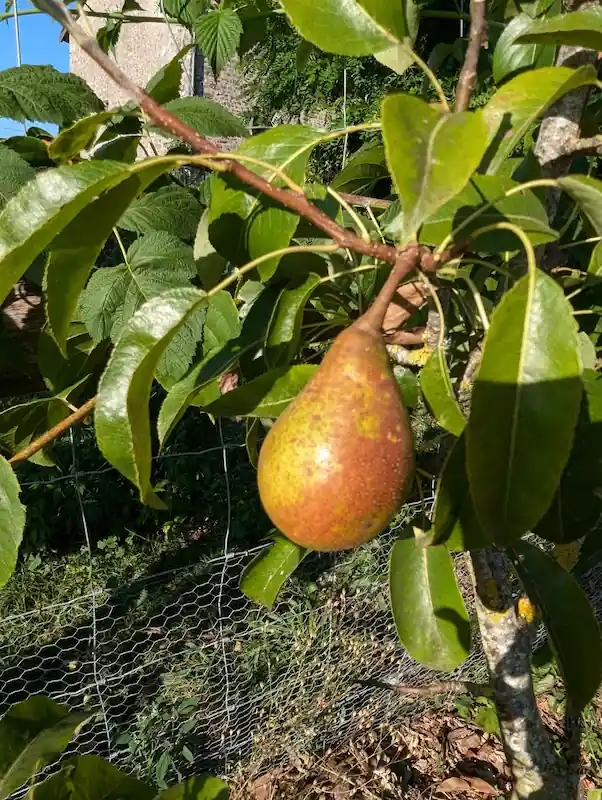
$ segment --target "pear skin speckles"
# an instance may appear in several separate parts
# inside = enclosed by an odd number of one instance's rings
[[[305,547],[329,551],[354,547],[374,537],[388,524],[405,498],[413,470],[413,442],[407,414],[380,335],[353,326],[339,335],[313,378],[272,427],[261,448],[258,467],[258,483],[262,502],[274,525],[292,540]]]

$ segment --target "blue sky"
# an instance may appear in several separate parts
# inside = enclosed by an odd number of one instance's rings
[[[66,43],[59,43],[60,26],[44,14],[19,17],[19,22],[22,64],[50,64],[62,71],[68,71],[69,47]],[[17,62],[14,24],[12,20],[0,23],[0,70],[16,66]],[[23,128],[21,124],[4,119],[0,119],[0,137],[23,134]],[[18,9],[33,8],[26,0],[19,0]],[[0,10],[4,10],[4,3],[0,3]]]

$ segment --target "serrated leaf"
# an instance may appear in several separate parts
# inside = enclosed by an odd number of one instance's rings
[[[602,9],[596,5],[591,7],[578,9],[564,14],[537,20],[532,20],[521,36],[520,42],[543,44],[576,46],[597,51],[602,49]]]
[[[99,195],[130,177],[138,168],[111,162],[86,162],[43,171],[11,198],[0,215],[0,301],[6,297],[16,282],[42,250],[85,208]]]
[[[492,315],[490,327],[485,339],[481,365],[474,384],[470,417],[467,429],[467,468],[472,496],[477,515],[487,534],[496,544],[506,545],[534,528],[549,508],[570,454],[582,394],[581,367],[577,329],[571,306],[560,287],[545,273],[535,269],[518,281],[504,297]]]
[[[570,543],[586,535],[599,521],[602,505],[598,492],[602,484],[602,376],[590,369],[585,369],[583,376],[584,392],[571,453],[552,504],[534,531],[540,537],[558,543]]]
[[[596,84],[596,70],[590,65],[575,69],[564,67],[550,67],[530,70],[511,79],[498,90],[483,109],[484,117],[488,128],[487,141],[489,146],[480,169],[490,174],[498,171],[517,144],[541,115],[558,99],[568,92],[581,87]]]
[[[100,382],[95,417],[96,435],[99,446],[106,459],[139,488],[141,501],[156,508],[164,508],[164,504],[157,496],[151,486],[150,478],[151,462],[151,443],[149,409],[150,390],[158,361],[174,337],[187,321],[208,304],[206,295],[194,289],[173,289],[149,300],[133,316],[123,331]]]
[[[573,577],[560,565],[537,547],[525,541],[516,543],[511,552],[516,570],[528,596],[540,611],[549,635],[551,645],[564,678],[565,686],[574,713],[579,713],[595,695],[602,680],[602,641],[600,631],[592,606],[583,591]]]
[[[243,30],[242,23],[238,14],[233,8],[219,7],[197,18],[194,27],[195,37],[200,48],[210,64],[216,79],[223,68],[235,55],[238,47]]]
[[[244,123],[220,104],[205,97],[181,97],[163,104],[166,109],[193,128],[204,137],[248,137],[248,130]],[[160,133],[167,136],[174,136],[161,129],[155,129]]]
[[[346,0],[345,4],[337,0],[323,0],[318,4],[310,0],[282,0],[282,4],[293,25],[299,30],[303,37],[324,51],[346,55],[363,56],[382,52],[403,40],[407,33],[407,27],[402,3],[392,3],[388,0]]]
[[[167,165],[148,162],[147,168],[141,170],[88,204],[64,229],[54,240],[49,247],[44,277],[44,287],[46,299],[46,313],[48,325],[60,348],[65,352],[67,334],[75,313],[78,301],[94,265],[113,228],[125,210],[139,192],[167,170]]]
[[[100,127],[105,124],[114,116],[116,112],[106,111],[83,118],[59,133],[57,137],[49,144],[48,151],[51,158],[60,163],[66,163],[86,149],[92,144]]]
[[[464,189],[441,207],[423,223],[420,233],[421,243],[438,245],[470,216],[482,207],[482,213],[460,231],[459,237],[469,237],[474,230],[499,222],[510,222],[521,227],[534,245],[543,244],[557,239],[557,233],[549,227],[546,208],[534,192],[527,190],[508,197],[503,197],[504,193],[518,186],[518,182],[496,175],[474,175]],[[518,247],[515,234],[505,230],[494,230],[478,236],[474,241],[474,249],[479,252],[493,252],[512,251]],[[492,207],[485,207],[492,202]]]
[[[0,721],[0,800],[4,800],[63,752],[82,724],[91,716],[89,712],[77,712],[69,713],[67,707],[45,697],[33,696],[22,702],[12,706]]]
[[[265,345],[265,357],[268,367],[275,367],[288,364],[295,355],[301,336],[301,329],[305,308],[315,288],[321,283],[319,275],[311,274],[303,279],[291,282],[281,293],[275,306],[267,333]]]
[[[492,67],[494,80],[498,84],[517,73],[530,68],[553,66],[556,48],[540,44],[527,44],[519,40],[524,32],[532,25],[533,21],[528,14],[523,12],[512,19],[504,28],[495,48]]]
[[[182,60],[189,52],[192,48],[194,44],[189,44],[184,47],[166,64],[157,71],[150,79],[147,84],[145,91],[159,103],[164,104],[180,97],[180,87],[182,79]]]
[[[282,587],[286,581],[310,551],[292,542],[277,532],[274,536],[275,542],[256,556],[244,569],[240,581],[240,589],[249,599],[270,609],[272,608]]]
[[[333,180],[331,186],[337,191],[365,195],[370,195],[379,181],[389,179],[389,174],[386,164],[384,145],[378,143],[368,142],[363,145],[348,161],[345,167]]]
[[[403,207],[403,232],[406,239],[418,230],[421,224],[439,208],[464,188],[480,162],[486,146],[486,125],[480,111],[446,114],[417,97],[406,94],[386,96],[382,109],[383,134],[388,163]]]
[[[209,238],[217,252],[235,264],[241,266],[258,257],[288,246],[297,228],[299,218],[297,214],[277,206],[265,196],[255,197],[243,190],[238,182],[215,175],[212,180],[212,195],[209,210]],[[284,125],[272,129],[246,140],[235,152],[258,159],[281,168],[297,183],[303,183],[307,164],[313,146],[320,137],[320,133],[312,128],[294,125]],[[280,260],[277,256],[262,263],[257,269],[262,281],[268,280],[275,273]],[[249,168],[277,185],[282,185],[270,170],[249,163]]]
[[[434,544],[445,544],[449,551],[464,551],[484,548],[490,545],[477,519],[470,493],[468,479],[466,472],[466,446],[465,437],[463,433],[454,444],[445,462],[437,488],[433,512],[432,527]]]
[[[0,143],[0,211],[2,210],[10,198],[16,194],[28,181],[35,177],[35,171],[29,163],[22,158],[13,150]]]
[[[25,524],[25,508],[19,500],[20,486],[11,467],[4,458],[0,455],[0,589],[6,584],[13,572],[17,562],[18,550],[21,543]],[[0,724],[0,742],[1,740],[1,722]],[[0,754],[0,763],[3,758]]]
[[[202,407],[210,414],[229,417],[246,416],[261,418],[277,418],[306,385],[318,368],[314,365],[296,365],[291,367],[270,370],[259,377],[223,395],[209,404]]]
[[[445,351],[442,346],[438,346],[432,352],[422,370],[420,379],[422,392],[435,418],[440,426],[455,436],[460,436],[466,425],[466,421],[455,396],[446,360]]]
[[[413,658],[425,667],[446,671],[451,671],[461,664],[469,654],[471,636],[469,618],[455,578],[452,559],[447,549],[443,546],[425,547],[411,537],[396,540],[391,551],[389,571],[389,583],[391,607],[398,635],[402,644]]]
[[[229,788],[223,781],[216,777],[200,775],[202,776],[195,776],[186,780],[158,793],[155,800],[228,800],[229,796]]]
[[[0,71],[0,116],[19,121],[34,120],[45,123],[52,123],[62,126],[69,125],[79,118],[102,110],[102,103],[82,78],[70,73],[62,73],[47,65],[23,65]]]
[[[132,203],[117,223],[119,227],[139,234],[146,234],[156,231],[164,231],[185,241],[190,241],[194,239],[201,215],[202,207],[191,190],[177,186],[167,186],[143,195]]]

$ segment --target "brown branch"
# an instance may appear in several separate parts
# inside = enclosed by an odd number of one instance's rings
[[[423,697],[432,697],[445,694],[451,694],[455,695],[466,694],[470,694],[474,696],[485,695],[490,695],[490,690],[488,685],[475,683],[469,681],[457,680],[452,680],[436,682],[427,686],[414,686],[394,684],[375,679],[363,679],[356,682],[363,686],[385,689],[402,694]]]
[[[96,397],[93,397],[73,413],[47,431],[9,459],[8,463],[12,464],[27,460],[37,453],[52,441],[59,437],[74,425],[82,421],[93,409],[96,403]]]
[[[478,62],[480,51],[487,30],[486,13],[486,0],[471,0],[471,20],[468,45],[456,92],[454,111],[458,112],[467,111],[477,77]]]

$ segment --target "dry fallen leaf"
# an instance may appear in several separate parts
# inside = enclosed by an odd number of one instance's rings
[[[472,790],[481,794],[491,796],[499,796],[500,791],[484,780],[475,776],[469,776],[464,779],[469,783]]]
[[[450,777],[438,784],[436,791],[439,792],[455,793],[470,790],[470,785],[466,779],[458,777]]]

